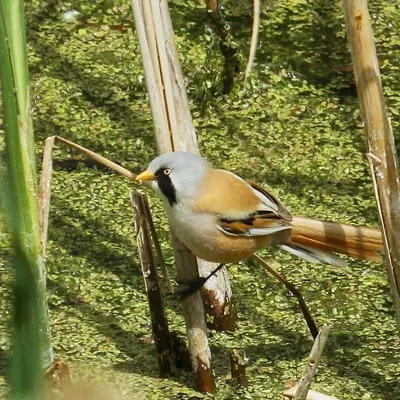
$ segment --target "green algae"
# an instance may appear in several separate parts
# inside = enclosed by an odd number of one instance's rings
[[[192,111],[202,154],[219,167],[227,168],[271,188],[293,213],[347,223],[377,225],[377,214],[365,153],[363,132],[350,64],[342,13],[339,2],[291,0],[265,3],[262,8],[260,43],[249,88],[245,93],[239,80],[230,95],[222,95],[223,63],[217,39],[210,31],[203,4],[174,0],[170,6]],[[150,339],[150,321],[132,226],[132,211],[127,197],[133,185],[122,178],[78,163],[78,169],[65,169],[63,161],[82,156],[60,144],[56,149],[47,264],[49,297],[55,353],[69,364],[75,378],[105,379],[120,389],[125,398],[180,399],[209,398],[193,391],[190,375],[185,374],[171,379],[158,380],[155,351]],[[155,140],[137,40],[129,25],[132,19],[129,3],[118,1],[63,2],[27,2],[28,32],[38,164],[46,137],[57,134],[83,145],[136,172],[144,168],[155,153]],[[274,250],[262,252],[268,261],[301,290],[318,324],[334,325],[313,388],[343,399],[392,399],[400,396],[400,347],[385,266],[351,260],[341,269],[307,263]],[[299,379],[312,342],[296,301],[257,265],[247,263],[228,267],[239,313],[239,329],[235,334],[213,333],[210,339],[219,399],[280,399],[284,380]],[[399,140],[400,7],[389,1],[371,2],[370,9],[381,63],[383,84],[396,140]],[[225,2],[226,17],[242,57],[246,57],[251,26],[251,3]],[[3,233],[0,242],[1,317],[0,366],[4,369],[8,346],[7,327],[11,299],[9,271],[5,268],[8,245]],[[229,349],[244,346],[248,360],[248,388],[237,388],[229,381]],[[151,196],[151,203],[166,259],[173,270],[167,223],[158,200]],[[171,328],[185,334],[180,305],[176,300],[166,299]],[[67,23],[61,15],[72,8],[81,13],[76,24]]]

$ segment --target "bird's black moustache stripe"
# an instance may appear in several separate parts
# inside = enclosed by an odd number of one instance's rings
[[[164,172],[165,168],[160,168],[155,174],[157,180],[158,186],[160,190],[168,200],[169,204],[172,206],[176,203],[177,203],[176,195],[176,191],[174,186],[170,178],[170,176],[165,174]]]

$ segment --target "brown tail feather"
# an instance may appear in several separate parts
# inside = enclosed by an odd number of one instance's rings
[[[290,246],[290,242],[308,247],[326,251],[335,252],[364,260],[381,262],[382,258],[379,252],[383,250],[383,245],[381,232],[378,228],[360,227],[316,220],[300,217],[293,217],[291,223],[293,226],[291,236],[288,243]]]

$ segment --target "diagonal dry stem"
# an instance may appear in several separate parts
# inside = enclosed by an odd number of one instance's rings
[[[133,173],[125,168],[90,150],[73,142],[59,136],[54,136],[55,139],[66,144],[78,150],[87,155],[97,162],[111,169],[115,172],[129,179],[134,180],[136,179],[136,174]]]
[[[101,164],[111,169],[117,173],[131,180],[135,179],[136,175],[123,167],[88,149],[73,142],[58,136],[54,136],[46,138],[42,164],[42,170],[40,178],[39,193],[40,219],[41,245],[41,253],[45,258],[48,229],[51,193],[51,184],[53,168],[52,163],[52,153],[55,140],[62,142],[82,152]],[[163,257],[161,248],[153,222],[149,212],[147,218],[149,222],[151,234],[153,239],[158,260],[163,276],[164,282],[170,292],[173,293],[173,289],[167,268]]]
[[[297,400],[306,400],[313,377],[314,378],[315,374],[329,335],[331,327],[325,325],[320,331],[318,335],[313,344],[303,375],[300,380],[298,385],[294,399]]]
[[[58,136],[53,136],[46,139],[42,165],[42,170],[40,178],[39,193],[40,223],[41,253],[43,257],[45,256],[47,239],[51,192],[51,184],[53,167],[52,166],[52,153],[55,141],[56,140],[66,144],[78,150],[87,155],[97,162],[111,169],[117,173],[131,180],[135,180],[136,175],[127,169],[88,149],[73,142]],[[153,238],[155,235],[152,230]]]
[[[272,275],[278,280],[285,285],[285,286],[298,300],[300,308],[306,321],[310,331],[314,339],[318,336],[318,329],[305,302],[303,297],[299,290],[291,283],[287,281],[284,277],[271,267],[261,258],[257,255],[253,254],[252,258],[258,262]]]

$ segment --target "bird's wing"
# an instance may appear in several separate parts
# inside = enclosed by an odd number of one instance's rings
[[[201,187],[198,200],[194,206],[195,211],[213,213],[217,218],[217,228],[226,234],[233,236],[260,236],[269,235],[277,232],[291,229],[290,222],[292,218],[290,214],[277,198],[266,190],[251,182],[249,182],[232,173],[222,170],[210,169],[205,176],[202,187]]]
[[[292,216],[290,212],[286,208],[273,194],[266,189],[262,187],[251,181],[247,181],[249,184],[259,197],[264,204],[266,202],[273,205],[280,217],[288,221],[288,222],[292,220]]]

